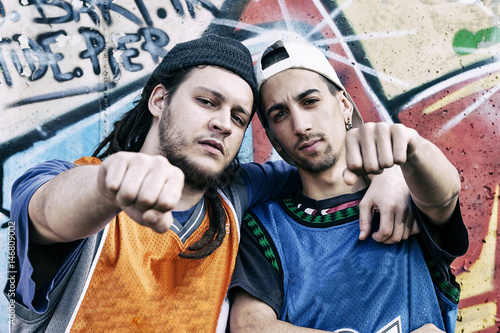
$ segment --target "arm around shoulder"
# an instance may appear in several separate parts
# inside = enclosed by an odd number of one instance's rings
[[[292,333],[297,332],[325,332],[323,331],[295,326],[289,323],[279,320],[271,307],[241,289],[235,292],[235,293],[230,316],[230,328],[231,332],[253,332],[273,333],[282,332],[288,332]]]

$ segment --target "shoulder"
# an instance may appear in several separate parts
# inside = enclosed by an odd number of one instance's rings
[[[468,233],[463,220],[459,203],[458,200],[456,206],[449,221],[442,225],[436,226],[429,222],[424,213],[419,210],[413,202],[412,203],[414,214],[420,229],[422,238],[423,238],[425,247],[443,256],[447,259],[451,261],[458,257],[463,255],[467,252],[469,244]]]
[[[75,165],[69,162],[58,160],[51,160],[36,165],[32,167],[25,172],[18,178],[15,181],[12,186],[12,204],[15,208],[17,202],[30,199],[34,192],[41,186],[59,174],[74,167]]]
[[[72,168],[76,165],[66,161],[58,160],[54,159],[40,163],[28,169],[22,176],[17,179],[15,183],[21,182],[27,179],[33,178],[42,175],[56,175],[62,172]]]

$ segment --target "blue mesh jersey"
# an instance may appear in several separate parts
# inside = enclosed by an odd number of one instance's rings
[[[446,332],[454,332],[460,289],[449,269],[451,263],[456,256],[465,254],[468,246],[467,232],[463,223],[458,205],[450,222],[443,227],[435,228],[424,222],[415,206],[414,210],[421,232],[417,237],[391,245],[376,242],[370,237],[364,241],[359,241],[359,202],[364,194],[364,190],[354,194],[349,194],[321,201],[312,200],[300,194],[278,202],[269,202],[255,206],[246,214],[242,227],[242,238],[237,265],[230,288],[240,287],[269,305],[275,310],[279,319],[299,326],[339,332],[410,332],[430,322]],[[454,241],[443,243],[445,248],[441,249],[432,239],[439,234],[445,234]]]

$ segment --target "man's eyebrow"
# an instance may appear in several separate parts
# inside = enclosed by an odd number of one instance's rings
[[[319,92],[319,90],[314,88],[313,89],[309,89],[297,95],[294,99],[296,101],[298,101],[312,93]]]
[[[222,101],[224,101],[226,100],[225,96],[218,92],[214,90],[207,87],[201,86],[200,86],[196,88],[198,89],[207,92],[213,95]]]
[[[299,94],[293,98],[296,101],[298,101],[307,96],[320,90],[314,88],[313,89],[309,89]],[[267,111],[267,115],[269,116],[272,112],[276,110],[281,109],[285,106],[284,105],[283,103],[277,103],[270,107]]]
[[[250,112],[240,105],[237,105],[237,106],[233,108],[235,110],[248,116],[252,113]]]
[[[277,103],[275,104],[268,109],[266,113],[267,113],[267,117],[268,116],[273,112],[276,110],[282,109],[284,107],[284,103]]]
[[[227,101],[226,100],[226,97],[222,94],[217,91],[214,90],[207,87],[201,86],[200,86],[196,89],[209,93],[213,95],[217,98],[223,102]],[[247,110],[242,106],[240,105],[238,105],[232,109],[250,116],[251,112]]]

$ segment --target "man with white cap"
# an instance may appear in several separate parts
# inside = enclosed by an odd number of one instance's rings
[[[286,161],[297,166],[302,182],[302,189],[288,198],[256,205],[246,214],[242,226],[242,240],[231,287],[233,303],[231,318],[231,331],[301,331],[307,328],[339,332],[453,332],[457,316],[460,289],[449,267],[453,260],[467,251],[468,238],[458,204],[460,182],[457,171],[438,148],[415,131],[400,124],[378,123],[362,124],[361,116],[327,59],[313,46],[279,40],[269,46],[260,57],[255,68],[260,96],[259,116],[274,147]],[[410,227],[395,227],[391,231],[374,221],[371,226],[359,225],[359,204],[368,186],[367,175],[379,173],[395,165],[400,165],[411,194],[413,211],[420,233],[415,236]],[[392,234],[384,243],[379,241]],[[353,129],[352,122],[361,126]]]

